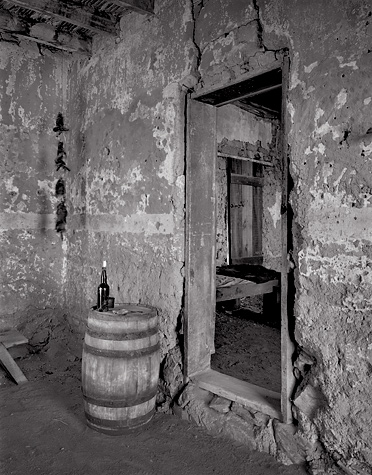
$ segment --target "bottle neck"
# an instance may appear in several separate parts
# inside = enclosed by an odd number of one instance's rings
[[[106,269],[104,268],[102,268],[101,279],[101,283],[107,284],[107,278]]]

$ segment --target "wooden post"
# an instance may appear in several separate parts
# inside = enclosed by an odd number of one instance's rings
[[[282,192],[281,226],[282,238],[282,260],[281,283],[281,353],[282,357],[281,366],[282,379],[281,390],[281,401],[283,422],[288,423],[292,423],[292,412],[290,399],[294,388],[295,380],[293,373],[292,359],[294,348],[289,329],[289,319],[294,317],[289,315],[288,298],[288,270],[288,240],[291,225],[288,214],[289,198],[288,194],[289,178],[289,162],[287,136],[288,132],[287,115],[287,96],[289,76],[289,61],[288,52],[283,56],[282,79],[282,107],[281,130],[281,146],[283,175]]]
[[[186,379],[210,367],[210,356],[214,351],[214,319],[216,295],[215,280],[216,217],[215,190],[216,148],[216,108],[190,99],[187,109],[186,185],[186,245],[185,278],[185,373]]]

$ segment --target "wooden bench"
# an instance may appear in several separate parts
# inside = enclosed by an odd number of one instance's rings
[[[10,352],[14,348],[28,344],[28,339],[16,330],[8,330],[0,333],[0,362],[1,364],[14,380],[18,384],[20,384],[28,381],[27,379],[14,360]]]

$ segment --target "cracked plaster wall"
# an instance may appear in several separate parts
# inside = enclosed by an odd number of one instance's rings
[[[181,85],[196,61],[192,39],[191,5],[187,2],[182,8],[178,2],[160,0],[156,5],[156,16],[150,18],[130,13],[122,19],[120,38],[104,40],[100,38],[93,43],[94,52],[91,58],[76,62],[71,72],[69,86],[69,114],[71,122],[70,147],[73,151],[71,179],[67,184],[69,219],[67,236],[69,261],[68,272],[72,277],[68,287],[70,313],[77,324],[84,322],[89,306],[94,304],[102,260],[107,260],[107,269],[110,292],[118,302],[139,302],[157,307],[159,311],[162,356],[168,359],[162,363],[163,391],[167,396],[173,396],[182,382],[181,357],[176,329],[180,324],[183,294],[184,238],[184,109],[185,93]]]
[[[20,46],[2,41],[0,55],[0,76],[1,118],[0,151],[1,155],[0,222],[0,243],[2,267],[1,277],[2,287],[0,294],[0,329],[14,328],[29,319],[33,319],[35,314],[47,308],[61,308],[63,301],[62,280],[65,275],[65,246],[55,231],[55,214],[56,208],[55,185],[60,175],[56,173],[55,163],[57,143],[53,129],[57,113],[61,111],[66,97],[65,89],[67,68],[67,63],[63,56],[49,54],[41,55],[36,45],[22,42]]]
[[[316,361],[307,377],[310,386],[316,390],[321,404],[314,403],[311,411],[295,409],[295,414],[308,438],[318,438],[337,464],[353,473],[370,473],[372,458],[369,397],[372,388],[370,384],[372,335],[371,314],[372,290],[371,231],[371,172],[372,136],[366,132],[371,126],[371,89],[370,85],[372,30],[370,1],[345,1],[341,9],[337,1],[278,1],[258,0],[253,3],[211,0],[197,5],[195,39],[202,55],[199,62],[202,83],[207,87],[225,83],[274,59],[283,48],[288,48],[291,61],[288,97],[290,162],[290,171],[293,183],[290,199],[294,215],[293,226],[296,294],[294,311],[296,340]]]

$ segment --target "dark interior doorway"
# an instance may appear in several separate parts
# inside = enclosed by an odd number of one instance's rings
[[[242,96],[232,102],[225,104],[229,93],[222,95],[222,106],[217,107],[217,177],[216,276],[217,298],[215,317],[215,351],[211,356],[211,368],[244,381],[275,391],[281,391],[281,317],[279,288],[281,260],[281,232],[268,224],[270,218],[267,208],[270,195],[281,191],[282,183],[279,141],[282,94],[281,87],[281,74],[274,70],[262,78],[258,77],[241,89]],[[230,298],[234,289],[242,294],[242,298]],[[260,284],[249,289],[248,281]],[[276,259],[267,259],[267,254],[272,255],[276,253]],[[272,287],[264,286],[269,282],[275,282]]]
[[[277,63],[259,74],[248,74],[244,80],[211,90],[193,94],[188,102],[187,113],[186,184],[186,213],[185,348],[185,377],[196,381],[200,387],[253,407],[260,407],[262,411],[287,422],[291,422],[291,405],[289,396],[293,387],[293,379],[291,358],[293,347],[288,331],[288,312],[287,308],[288,270],[287,253],[288,246],[287,217],[288,187],[288,162],[285,121],[286,111],[286,93],[288,85],[288,60],[285,54]],[[276,225],[281,232],[279,241],[278,266],[273,268],[265,255],[265,242],[260,256],[260,246],[255,243],[253,255],[231,256],[231,242],[230,229],[227,230],[227,249],[225,262],[218,261],[224,253],[215,253],[223,240],[217,241],[216,179],[217,159],[220,155],[233,160],[247,159],[262,166],[264,161],[271,165],[271,158],[260,149],[257,157],[248,146],[239,154],[230,149],[231,142],[221,143],[217,136],[217,116],[224,106],[272,121],[279,121],[278,156],[281,161],[280,174],[283,179],[275,204],[271,206],[270,213],[277,216]],[[216,303],[239,301],[251,305],[250,311],[253,315],[252,302],[246,302],[242,299],[260,296],[263,300],[266,295],[276,296],[274,305],[279,308],[276,297],[280,296],[280,368],[281,392],[272,391],[211,369],[211,361],[215,354],[215,331]],[[276,272],[278,278],[244,278],[232,286],[220,285],[216,276],[221,275],[226,278],[226,268],[233,266],[232,257],[242,259],[236,266],[265,267]],[[245,186],[265,186],[258,173],[249,174],[227,166],[226,176],[230,174],[229,186],[238,182]]]

